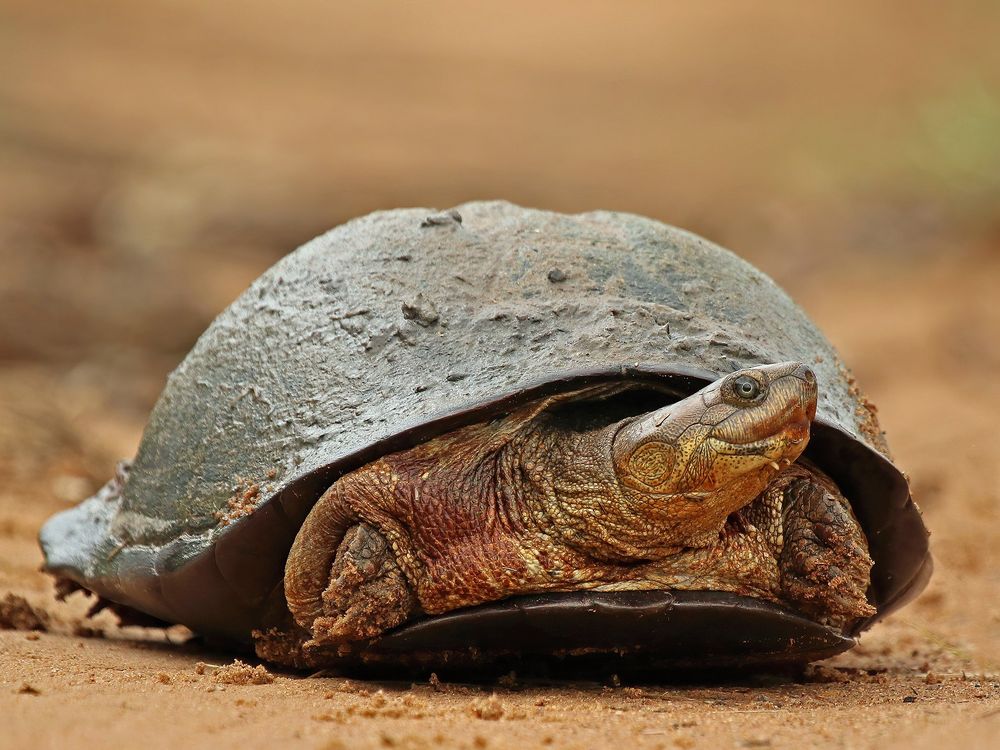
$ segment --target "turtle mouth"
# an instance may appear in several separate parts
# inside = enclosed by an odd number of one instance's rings
[[[710,436],[708,443],[717,454],[732,456],[757,456],[782,460],[786,454],[792,452],[805,442],[806,438],[787,435],[783,432],[775,436],[746,443],[734,443]]]
[[[783,423],[777,431],[764,437],[744,441],[713,435],[708,436],[708,441],[713,450],[724,455],[749,456],[753,455],[775,459],[781,459],[789,454],[801,452],[809,438],[811,421],[808,410],[800,407],[796,409],[793,419]]]

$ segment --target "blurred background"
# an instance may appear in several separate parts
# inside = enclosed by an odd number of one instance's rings
[[[134,453],[145,418],[166,377],[210,320],[264,269],[305,240],[357,214],[401,206],[446,207],[469,199],[494,198],[569,212],[602,208],[638,212],[695,231],[738,252],[770,273],[818,320],[880,408],[884,426],[932,527],[940,574],[920,604],[903,613],[897,634],[966,661],[1000,659],[995,633],[1000,627],[1000,486],[995,417],[1000,408],[1000,3],[983,0],[813,3],[779,2],[339,2],[324,0],[174,0],[0,1],[0,472],[0,589],[44,593],[33,535],[46,515],[89,494],[109,476],[115,459]],[[962,611],[970,599],[986,603],[973,616]]]

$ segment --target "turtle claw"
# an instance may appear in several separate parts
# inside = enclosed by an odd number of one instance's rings
[[[804,478],[794,481],[785,491],[784,516],[784,542],[779,560],[782,596],[811,614],[835,621],[844,622],[873,615],[876,611],[869,602],[867,594],[872,564],[862,531],[846,503],[832,493],[820,482]]]

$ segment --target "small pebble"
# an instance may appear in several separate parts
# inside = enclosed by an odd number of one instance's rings
[[[497,696],[494,694],[484,701],[474,701],[469,707],[470,713],[480,719],[496,721],[503,717],[505,711],[503,706]]]
[[[560,283],[566,280],[568,277],[566,273],[561,269],[556,267],[549,270],[547,276],[548,280],[553,283]]]

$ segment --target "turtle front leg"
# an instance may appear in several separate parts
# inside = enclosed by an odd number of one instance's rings
[[[763,499],[767,503],[769,494],[775,500],[780,499],[782,533],[780,550],[777,556],[781,598],[797,606],[808,614],[833,622],[843,623],[876,613],[867,598],[872,564],[865,536],[852,512],[848,501],[841,494],[834,483],[822,474],[799,467],[794,467],[770,486]]]
[[[329,663],[330,659],[351,652],[350,642],[373,638],[402,623],[419,611],[417,599],[393,555],[390,544],[375,526],[359,521],[341,533],[325,535],[313,542],[340,540],[328,554],[320,555],[315,546],[299,546],[316,559],[294,559],[292,574],[286,578],[286,593],[293,594],[289,599],[298,603],[298,612],[310,615],[304,622],[297,622],[292,611],[269,627],[254,631],[253,640],[257,655],[270,661],[300,668],[316,667]],[[325,561],[326,574],[320,582],[289,591],[289,583],[298,584],[322,577],[318,567]],[[341,508],[331,515],[328,505],[318,506],[321,514],[348,518]],[[310,530],[326,528],[314,523]],[[337,524],[331,523],[326,525],[336,530]]]
[[[376,637],[391,628],[403,623],[419,610],[417,598],[393,555],[390,544],[378,529],[368,523],[359,523],[347,531],[337,551],[330,573],[329,583],[322,595],[323,614],[312,623],[312,641],[318,645],[332,645]]]

